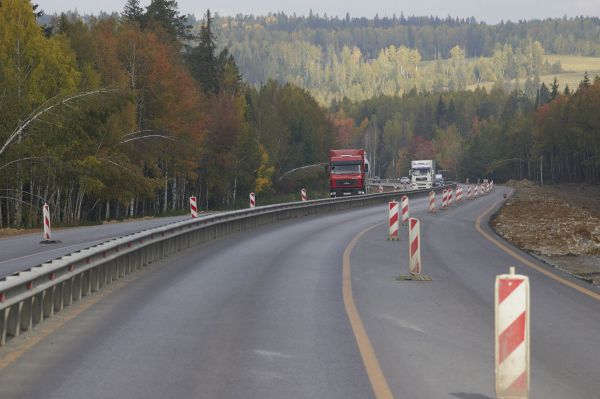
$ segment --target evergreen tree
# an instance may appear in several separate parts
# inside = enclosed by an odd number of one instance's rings
[[[441,95],[439,97],[437,106],[436,111],[436,122],[439,127],[443,127],[445,123],[446,113],[446,107]]]
[[[152,0],[150,4],[146,8],[146,12],[143,18],[143,26],[151,29],[160,28],[164,29],[169,36],[175,41],[187,41],[193,39],[191,32],[192,27],[186,24],[186,16],[179,15],[177,0]]]
[[[124,7],[122,14],[121,12],[121,17],[128,22],[141,22],[143,14],[143,9],[140,7],[139,0],[128,0]]]
[[[538,98],[539,105],[543,105],[548,103],[551,99],[551,95],[550,92],[545,84],[546,83],[542,83],[539,93],[539,100]]]
[[[554,100],[558,94],[558,90],[559,86],[557,78],[555,76],[553,83],[551,84],[550,97],[551,100]]]
[[[565,96],[569,96],[571,93],[570,89],[567,83],[565,87],[563,94],[564,93]]]
[[[186,56],[186,60],[189,66],[190,71],[192,75],[198,81],[205,92],[214,94],[218,93],[219,89],[218,80],[219,76],[219,62],[215,55],[216,48],[215,37],[212,31],[212,24],[213,20],[211,16],[210,10],[207,10],[205,17],[205,22],[201,28],[198,46],[188,49]]]
[[[584,77],[582,81],[580,83],[579,88],[586,88],[590,86],[590,80],[588,76],[588,72],[586,70],[584,76]]]

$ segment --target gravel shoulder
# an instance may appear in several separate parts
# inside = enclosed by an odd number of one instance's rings
[[[600,186],[568,184],[547,185],[541,188],[530,181],[512,181],[507,184],[515,189],[515,193],[493,219],[491,225],[497,233],[512,243],[529,252],[557,268],[594,284],[600,285]]]

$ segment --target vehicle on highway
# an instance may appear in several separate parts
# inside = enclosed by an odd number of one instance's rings
[[[410,176],[411,176],[412,186],[419,189],[432,188],[434,183],[434,177],[436,169],[435,160],[412,160],[411,163],[411,168],[409,172]]]
[[[381,182],[381,178],[379,176],[375,176],[373,179],[374,184],[375,183],[379,183]]]
[[[329,163],[326,168],[329,175],[330,187],[330,197],[356,195],[361,195],[366,193],[366,175],[369,169],[369,164],[364,149],[340,149],[338,150],[329,150]]]
[[[444,184],[444,179],[442,175],[443,174],[436,174],[435,177],[434,182],[434,186],[443,186]]]
[[[400,179],[400,183],[403,184],[410,184],[411,181],[410,180],[408,177],[401,177]]]

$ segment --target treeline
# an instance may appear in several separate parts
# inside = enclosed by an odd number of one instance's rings
[[[323,159],[332,142],[332,125],[326,113],[306,91],[294,86],[268,82],[259,89],[250,88],[242,81],[235,60],[226,49],[217,50],[210,12],[196,35],[186,23],[173,0],[154,0],[143,10],[137,0],[128,0],[121,15],[83,20],[74,14],[56,16],[43,28],[37,23],[38,11],[27,0],[1,0],[0,5],[0,227],[38,225],[43,202],[50,204],[55,222],[69,224],[118,218],[165,214],[187,209],[190,194],[199,196],[202,209],[230,208],[247,204],[248,193],[255,190],[260,201],[276,192],[279,186],[279,176],[291,169]]]
[[[353,19],[327,19],[316,16],[302,17],[289,17],[284,14],[275,14],[265,17],[242,16],[218,18],[219,45],[227,47],[235,57],[242,73],[249,83],[257,86],[271,78],[284,82],[290,82],[308,89],[322,105],[346,97],[357,102],[379,95],[401,95],[411,90],[440,92],[462,90],[468,86],[486,82],[500,82],[504,84],[514,80],[536,79],[540,75],[563,72],[560,63],[550,64],[546,58],[546,49],[551,48],[547,36],[540,36],[540,31],[561,36],[557,27],[565,25],[565,32],[576,30],[590,40],[600,48],[600,25],[596,19],[553,20],[515,24],[510,23],[491,26],[477,23],[473,20],[460,20],[431,18]]]
[[[271,43],[278,41],[303,41],[317,46],[323,49],[333,48],[338,51],[345,47],[359,47],[368,59],[376,58],[381,50],[393,45],[397,47],[403,46],[418,50],[424,59],[449,58],[451,49],[457,45],[465,49],[467,57],[492,56],[498,43],[509,45],[514,48],[523,47],[523,43],[529,41],[537,41],[551,53],[592,56],[600,56],[600,18],[596,17],[556,18],[552,19],[510,22],[510,21],[492,25],[477,21],[473,18],[451,18],[404,16],[361,18],[351,17],[348,13],[344,18],[321,16],[311,13],[307,16],[287,15],[282,12],[265,16],[243,15],[218,17],[216,21],[219,27],[221,39],[225,45],[230,46],[232,42],[239,42],[245,39],[252,43],[260,44],[261,39]]]
[[[500,181],[526,178],[539,181],[542,170],[544,182],[577,182],[600,183],[600,113],[600,78],[596,77],[592,84],[586,75],[575,93],[556,82],[549,88],[542,84],[535,99],[530,99],[521,89],[508,92],[498,85],[488,92],[484,89],[440,94],[411,92],[402,97],[381,96],[361,102],[343,101],[333,104],[334,123],[338,128],[338,140],[342,146],[361,146],[366,148],[372,161],[372,168],[379,176],[392,178],[406,176],[412,159],[436,159],[440,168],[449,170],[452,177],[460,181],[470,178],[472,182],[485,176]]]

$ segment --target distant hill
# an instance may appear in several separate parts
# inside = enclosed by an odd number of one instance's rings
[[[262,16],[216,17],[214,26],[219,47],[228,47],[234,56],[245,79],[251,84],[258,86],[272,78],[282,82],[291,82],[306,88],[322,103],[327,104],[333,100],[345,97],[355,100],[361,100],[380,94],[396,95],[415,89],[419,91],[452,91],[487,82],[507,82],[561,73],[563,69],[559,59],[547,58],[547,54],[600,57],[600,19],[588,17],[553,19],[512,22],[489,25],[470,18],[406,17],[402,15],[389,18],[330,18],[316,14],[299,17],[278,13]]]

